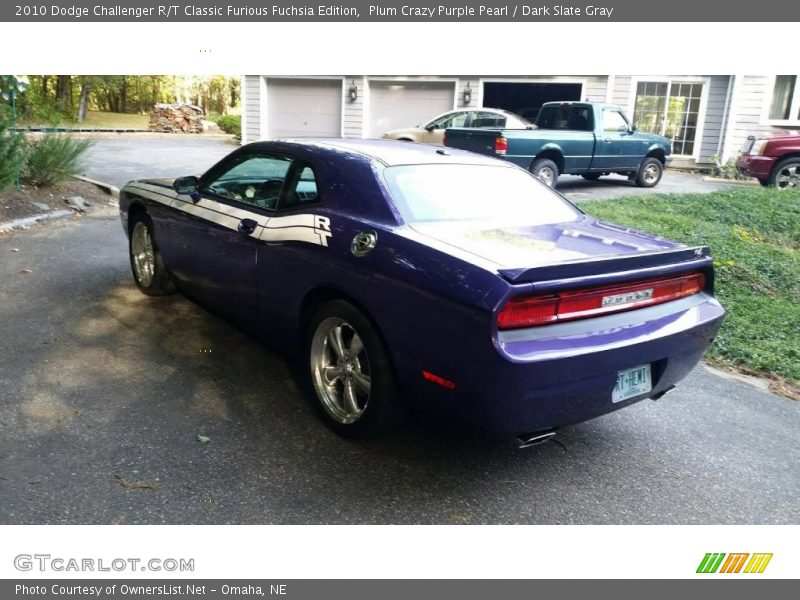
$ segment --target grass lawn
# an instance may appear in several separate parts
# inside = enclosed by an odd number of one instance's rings
[[[789,385],[800,386],[800,191],[777,191],[773,189],[749,188],[705,194],[653,195],[582,204],[582,208],[595,217],[640,229],[690,245],[710,245],[716,268],[716,295],[729,313],[707,356],[714,361],[757,373],[772,373],[791,380]]]
[[[120,128],[125,128],[148,129],[149,117],[148,115],[114,113],[94,111],[87,112],[87,117],[83,123],[72,125],[76,127]]]

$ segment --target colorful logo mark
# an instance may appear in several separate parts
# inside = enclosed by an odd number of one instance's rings
[[[700,573],[763,573],[773,556],[773,553],[756,553],[752,554],[746,553],[706,553],[695,572]]]

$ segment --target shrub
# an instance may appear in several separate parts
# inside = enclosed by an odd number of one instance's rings
[[[28,150],[23,171],[23,177],[26,182],[36,186],[50,186],[67,179],[71,176],[77,174],[81,167],[81,159],[83,154],[93,143],[89,140],[71,138],[68,134],[46,134],[41,139],[31,144]]]
[[[714,164],[712,171],[712,175],[719,178],[735,180],[747,180],[751,178],[740,174],[737,167],[734,159],[730,159],[726,162],[723,162],[720,156],[716,154],[711,157]]]
[[[0,190],[12,184],[16,178],[23,159],[24,151],[24,139],[21,134],[9,130],[7,124],[0,118]]]
[[[238,137],[241,137],[241,115],[221,115],[214,118],[217,124],[224,133],[233,134]]]

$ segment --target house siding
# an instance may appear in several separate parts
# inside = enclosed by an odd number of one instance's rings
[[[342,136],[361,138],[364,127],[364,120],[366,85],[366,78],[362,76],[349,75],[345,77],[345,83],[343,87],[343,97],[342,101],[343,113],[343,117]],[[357,99],[353,102],[350,100],[349,91],[353,84],[357,89]]]
[[[261,124],[262,114],[261,107],[263,100],[261,96],[263,76],[258,75],[244,75],[244,96],[245,100],[243,108],[243,123],[242,142],[243,144],[255,141],[261,138]]]
[[[770,88],[771,76],[738,76],[734,95],[733,108],[734,113],[731,120],[725,145],[725,159],[735,158],[748,136],[752,135],[765,137],[781,131],[800,129],[800,127],[784,125],[777,126],[765,124],[764,119],[765,113],[772,98],[772,92]]]
[[[728,88],[731,76],[709,76],[706,110],[698,163],[704,164],[713,162],[712,157],[721,153],[721,139],[723,135],[726,101],[728,94]]]

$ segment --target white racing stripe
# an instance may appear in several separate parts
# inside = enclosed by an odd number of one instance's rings
[[[244,219],[251,219],[257,223],[256,230],[249,236],[267,242],[275,242],[296,241],[328,247],[328,238],[332,236],[329,218],[311,213],[276,217],[268,217],[259,213],[221,203],[204,197],[196,204],[187,196],[178,194],[169,188],[140,182],[127,184],[126,189],[147,199],[163,204],[234,231],[238,231],[239,224]]]

